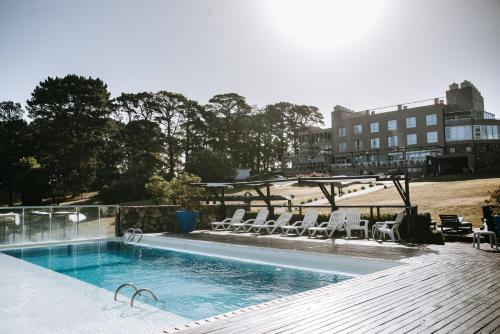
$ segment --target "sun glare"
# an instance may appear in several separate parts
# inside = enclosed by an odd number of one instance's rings
[[[271,0],[268,3],[270,16],[278,30],[282,31],[290,40],[301,47],[332,48],[350,45],[363,37],[379,18],[385,1],[373,0]]]

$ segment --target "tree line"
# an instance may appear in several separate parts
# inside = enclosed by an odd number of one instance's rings
[[[160,176],[167,180],[185,171],[198,175],[205,181],[220,181],[231,177],[235,167],[248,168],[256,174],[285,169],[286,155],[297,151],[299,146],[299,133],[310,126],[323,124],[323,118],[317,107],[280,102],[260,108],[249,104],[243,96],[233,93],[215,95],[204,105],[181,94],[169,91],[124,93],[112,99],[107,86],[101,79],[68,74],[64,78],[50,77],[36,85],[24,109],[19,102],[0,101],[0,201],[12,205],[20,201],[24,205],[42,204],[43,199],[56,199],[99,190],[102,201],[113,202],[139,199],[145,197],[145,185],[152,176]]]

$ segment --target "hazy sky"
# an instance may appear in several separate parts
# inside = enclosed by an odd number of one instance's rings
[[[314,105],[320,108],[329,123],[332,107],[337,104],[358,110],[442,96],[450,83],[467,79],[473,82],[484,95],[486,109],[500,117],[500,0],[337,1],[303,0],[194,0],[134,1],[128,0],[60,1],[0,0],[0,100],[26,101],[36,84],[48,76],[62,76],[72,73],[101,78],[107,83],[113,97],[125,92],[168,90],[182,93],[203,103],[217,93],[236,92],[246,97],[248,102],[260,106],[281,101]]]

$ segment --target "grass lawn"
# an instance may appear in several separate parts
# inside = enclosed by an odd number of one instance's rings
[[[500,186],[500,177],[493,177],[491,178],[486,178],[467,180],[449,180],[427,181],[418,181],[410,183],[410,196],[412,204],[417,205],[419,212],[431,212],[433,220],[439,221],[439,214],[456,214],[460,216],[464,216],[466,221],[473,223],[476,226],[480,226],[482,215],[482,206],[485,200],[489,198],[489,192]],[[338,205],[366,205],[367,203],[380,204],[402,204],[401,198],[394,187],[375,192],[340,201]]]

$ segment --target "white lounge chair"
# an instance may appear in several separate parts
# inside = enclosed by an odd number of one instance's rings
[[[291,233],[300,236],[306,232],[308,227],[312,227],[316,225],[318,216],[318,212],[315,210],[311,210],[306,212],[302,221],[297,221],[290,225],[286,225],[280,226],[281,233],[283,236]]]
[[[372,232],[373,239],[377,240],[376,239],[378,234],[382,234],[382,237],[389,236],[392,241],[396,241],[396,236],[400,241],[401,239],[399,232],[399,228],[405,216],[405,211],[402,211],[397,214],[395,221],[376,222],[373,227]]]
[[[351,234],[352,230],[359,230],[364,231],[365,237],[366,238],[368,238],[368,220],[365,220],[361,219],[361,212],[358,210],[345,210],[344,212],[346,216],[345,223],[347,238],[351,238]]]
[[[280,215],[277,220],[269,220],[267,221],[263,224],[253,224],[250,229],[254,232],[259,234],[262,230],[266,230],[268,234],[273,234],[274,232],[280,228],[280,226],[287,225],[290,221],[293,215],[291,212],[285,212]]]
[[[312,227],[308,227],[307,229],[310,237],[316,236],[317,233],[323,233],[326,237],[331,238],[336,230],[342,231],[345,230],[345,212],[337,210],[332,212],[330,216],[329,221],[320,223],[319,226]]]
[[[245,232],[249,232],[251,228],[254,224],[259,224],[257,225],[263,224],[265,223],[267,218],[269,214],[269,210],[266,208],[260,209],[257,215],[255,219],[249,219],[244,222],[231,224],[231,229],[236,232],[240,232],[241,231]]]
[[[229,230],[231,225],[237,223],[241,223],[245,214],[245,210],[243,209],[237,209],[231,218],[227,218],[220,222],[215,222],[211,223],[212,230],[222,231],[223,230]]]

